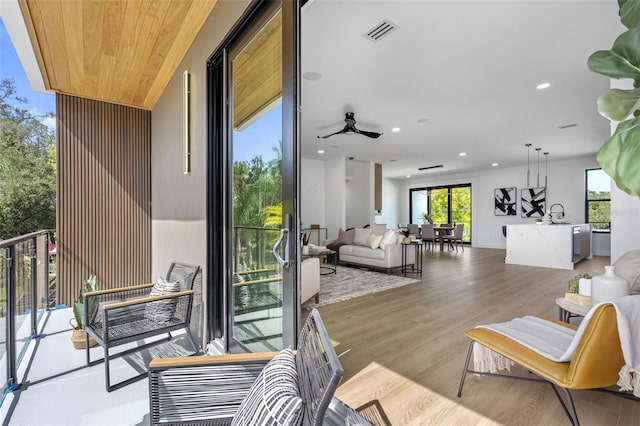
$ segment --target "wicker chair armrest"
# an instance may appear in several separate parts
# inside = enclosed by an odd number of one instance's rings
[[[185,291],[176,292],[158,296],[152,296],[141,298],[134,299],[122,302],[106,304],[103,307],[104,310],[116,309],[143,304],[160,300],[167,299],[178,298],[184,296],[191,295],[195,294],[193,290],[187,290]]]
[[[200,356],[179,358],[155,359],[151,361],[149,371],[150,420],[152,425],[165,424],[225,424],[233,417],[255,380],[266,364],[276,353],[249,353],[214,356]]]
[[[139,290],[153,287],[155,283],[147,283],[145,284],[134,285],[132,286],[121,287],[110,289],[98,290],[84,293],[84,296],[99,296],[123,292],[129,292],[133,290]]]
[[[237,354],[209,355],[168,358],[159,358],[151,360],[149,367],[152,369],[162,369],[186,367],[195,367],[213,365],[224,365],[235,364],[240,365],[248,363],[258,363],[262,362],[265,364],[273,358],[279,352],[260,352],[256,353],[243,353]]]

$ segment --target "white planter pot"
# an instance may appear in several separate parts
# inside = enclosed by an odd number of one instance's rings
[[[605,266],[605,273],[602,275],[594,276],[591,281],[591,291],[592,305],[602,302],[611,301],[615,299],[629,294],[629,285],[628,281],[615,275],[614,266]]]

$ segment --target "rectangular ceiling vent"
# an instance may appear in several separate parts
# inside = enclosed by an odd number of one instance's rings
[[[444,166],[442,165],[435,165],[431,166],[428,166],[419,168],[418,170],[421,171],[433,169],[437,168],[441,168]]]
[[[566,129],[574,127],[576,127],[580,124],[576,123],[571,123],[573,124],[569,124],[558,126],[558,128],[563,130]]]
[[[362,35],[373,42],[377,42],[389,35],[392,32],[399,28],[399,27],[387,19],[384,20]]]

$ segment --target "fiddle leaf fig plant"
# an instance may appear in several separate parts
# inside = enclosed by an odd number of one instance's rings
[[[636,0],[618,0],[620,20],[628,29],[616,39],[611,49],[594,52],[588,59],[588,66],[591,71],[616,79],[632,79],[635,87],[629,90],[611,89],[598,98],[598,113],[611,120],[619,122],[613,135],[602,146],[597,155],[597,160],[604,171],[615,180],[617,187],[631,195],[640,196],[640,174],[639,170],[640,160],[640,3]]]

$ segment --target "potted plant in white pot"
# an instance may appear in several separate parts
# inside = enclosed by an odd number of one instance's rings
[[[86,334],[85,327],[87,323],[91,323],[95,320],[99,307],[98,300],[97,298],[93,299],[88,310],[89,314],[87,319],[84,318],[84,293],[97,290],[96,275],[92,275],[84,281],[83,289],[81,288],[76,299],[73,304],[73,311],[74,317],[68,321],[73,328],[73,330],[71,339],[75,349],[86,349]],[[94,339],[90,337],[89,342],[90,347],[94,347],[97,343]]]

